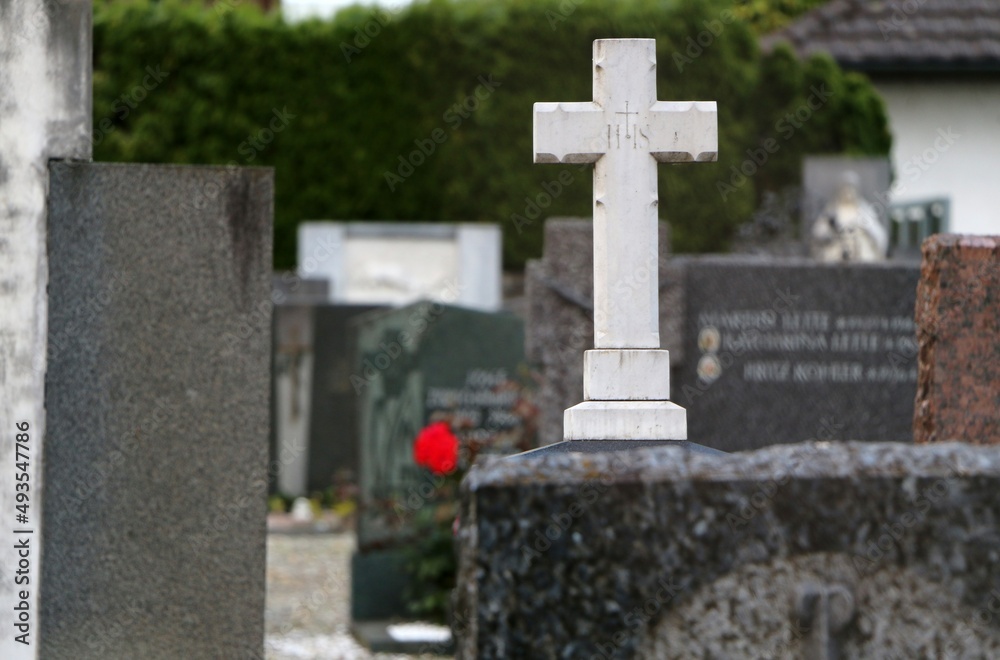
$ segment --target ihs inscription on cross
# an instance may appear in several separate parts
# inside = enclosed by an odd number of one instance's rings
[[[657,162],[708,162],[717,160],[717,111],[715,102],[657,102],[655,39],[595,40],[593,52],[593,102],[534,104],[534,162],[539,163],[594,163],[594,290],[595,350],[585,353],[584,403],[566,411],[565,439],[639,439],[686,438],[686,417],[683,409],[669,403],[669,356],[659,348],[657,225],[658,221]]]
[[[655,40],[647,39],[596,40],[594,44],[593,102],[534,103],[534,163],[596,163],[594,174],[595,288],[596,347],[639,348],[658,348],[657,281],[657,252],[657,162],[705,162],[717,159],[717,114],[715,102],[657,102]],[[635,274],[641,270],[647,275],[642,299],[614,314],[606,314],[612,296],[621,296],[625,288],[634,287]]]

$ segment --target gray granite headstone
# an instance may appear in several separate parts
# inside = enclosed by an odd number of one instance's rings
[[[808,260],[708,257],[685,260],[685,362],[672,383],[674,401],[688,410],[689,440],[728,452],[808,440],[855,440],[912,441],[913,404],[916,391],[916,336],[913,317],[919,269],[915,264],[884,264],[821,265]]]
[[[533,461],[502,459],[473,470],[464,482],[455,624],[458,659],[529,657],[625,659],[744,658],[991,658],[1000,656],[1000,525],[1000,451],[957,444],[920,446],[891,443],[812,443],[713,457],[670,447],[609,453],[548,455]]]
[[[268,169],[53,163],[50,170],[48,237],[48,314],[47,426],[41,518],[42,538],[40,657],[52,658],[260,658],[263,653],[270,320],[270,292],[273,173]]]

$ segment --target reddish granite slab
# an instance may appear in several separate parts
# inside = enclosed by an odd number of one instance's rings
[[[977,444],[1000,444],[1000,237],[945,235],[935,235],[924,241],[921,279],[918,288],[915,314],[919,347],[918,385],[914,421],[914,441],[918,443],[940,442],[955,440]]]

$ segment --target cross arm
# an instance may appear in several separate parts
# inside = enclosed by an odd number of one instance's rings
[[[533,140],[534,163],[594,163],[605,153],[607,145],[607,127],[601,107],[592,102],[579,102],[575,103],[534,103]]]
[[[652,137],[650,151],[658,162],[713,162],[717,160],[718,150],[717,102],[655,102],[650,110],[649,119]]]

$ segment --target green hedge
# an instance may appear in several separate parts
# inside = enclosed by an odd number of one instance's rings
[[[504,228],[505,265],[516,268],[541,252],[541,217],[590,214],[592,186],[588,167],[532,164],[532,102],[591,99],[591,42],[598,37],[656,37],[661,100],[716,100],[719,106],[720,152],[718,164],[660,166],[661,216],[672,221],[675,251],[723,251],[736,226],[749,217],[762,193],[797,183],[803,153],[886,154],[890,145],[883,104],[864,77],[844,73],[826,57],[800,63],[786,50],[762,58],[751,30],[731,17],[726,2],[632,0],[609,3],[521,0],[488,3],[436,0],[395,13],[357,7],[342,11],[332,22],[283,23],[280,18],[222,2],[214,5],[136,2],[99,3],[95,8],[94,141],[97,160],[262,165],[276,167],[275,267],[294,266],[296,223],[309,219],[355,219],[496,222]],[[536,216],[532,201],[544,203],[561,177],[562,191]]]

